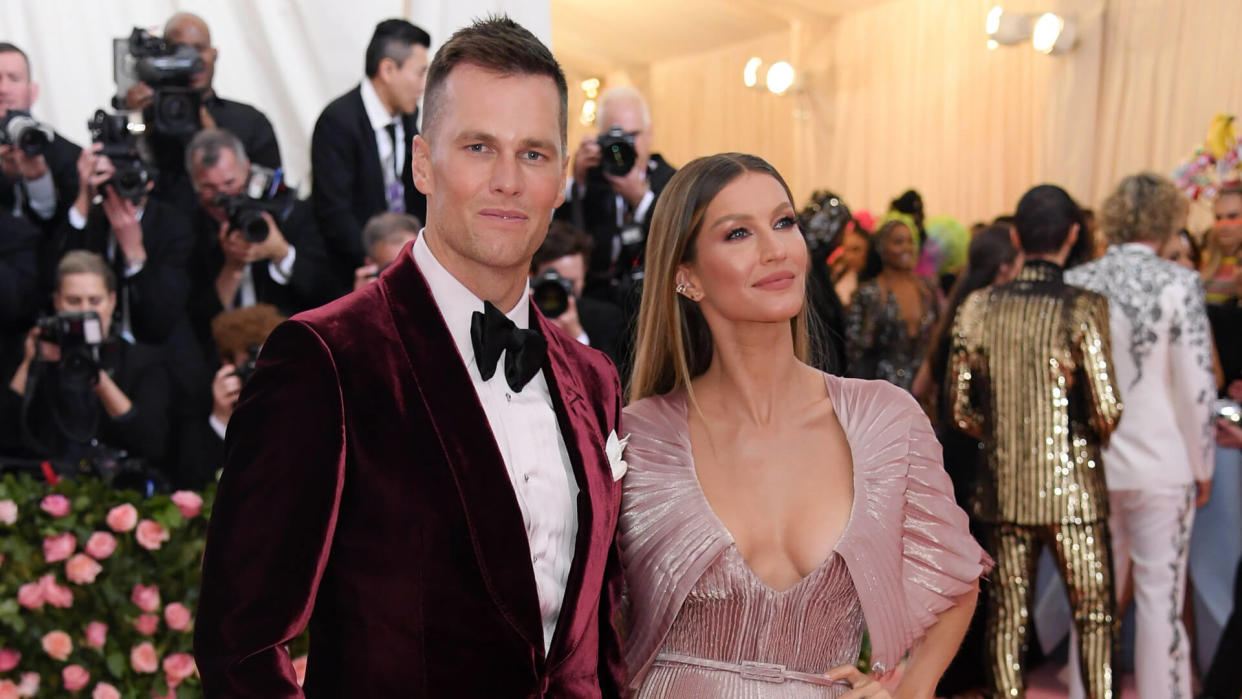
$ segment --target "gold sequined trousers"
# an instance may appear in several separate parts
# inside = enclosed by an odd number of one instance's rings
[[[1114,610],[1111,550],[1106,521],[1084,524],[1017,525],[1002,523],[991,525],[988,538],[996,566],[992,573],[992,591],[988,598],[988,660],[994,694],[997,699],[1022,699],[1025,695],[1023,660],[1027,651],[1036,569],[1043,546],[1050,546],[1066,585],[1075,625],[1081,638],[1080,657],[1084,685],[1090,699],[1110,699],[1114,696],[1112,664],[1117,638]]]

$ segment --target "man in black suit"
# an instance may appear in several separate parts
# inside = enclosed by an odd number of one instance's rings
[[[621,366],[621,360],[629,346],[622,341],[627,322],[620,308],[610,302],[582,296],[588,259],[591,255],[592,241],[585,233],[563,222],[555,221],[550,225],[546,238],[534,255],[531,264],[531,276],[535,278],[551,270],[572,284],[573,293],[569,295],[568,305],[564,312],[549,320],[580,342],[607,354],[617,366]]]
[[[5,375],[17,366],[20,359],[25,333],[32,324],[40,304],[38,283],[37,246],[40,234],[33,224],[4,210],[0,210],[0,375]]]
[[[336,289],[330,278],[322,243],[307,204],[299,201],[283,221],[278,222],[266,213],[262,214],[268,225],[267,235],[261,242],[253,242],[230,224],[227,212],[215,202],[218,195],[238,195],[246,191],[251,165],[238,138],[224,130],[204,130],[195,135],[187,150],[188,170],[199,200],[195,220],[195,243],[194,264],[197,268],[191,302],[191,310],[202,347],[211,353],[210,322],[220,312],[269,302],[287,316],[314,307],[332,298]]]
[[[57,133],[41,155],[29,156],[11,145],[0,145],[0,209],[25,218],[45,230],[49,230],[64,214],[78,189],[76,163],[80,148]],[[39,94],[39,85],[33,82],[28,58],[22,50],[13,44],[0,42],[0,99],[0,118],[5,117],[10,110],[29,112]],[[49,271],[54,261],[44,260]]]
[[[209,27],[201,17],[187,12],[180,12],[173,15],[164,26],[163,38],[170,44],[190,46],[197,50],[203,63],[203,69],[191,78],[190,87],[201,92],[200,124],[204,129],[217,128],[227,130],[239,138],[254,163],[273,170],[281,167],[281,155],[273,127],[267,117],[253,106],[219,97],[213,88],[214,70],[219,51],[212,44]],[[184,154],[189,139],[188,135],[152,133],[148,136],[160,175],[153,196],[188,211],[196,198],[185,173]],[[144,110],[144,123],[153,124],[152,106],[154,91],[147,83],[137,82],[126,92],[126,107],[132,110]]]
[[[566,201],[556,210],[555,219],[569,222],[592,237],[594,248],[589,261],[585,291],[586,295],[622,304],[627,290],[623,278],[632,267],[639,265],[656,199],[676,170],[652,151],[652,133],[650,113],[643,95],[632,87],[618,87],[605,91],[598,102],[596,123],[601,134],[618,127],[633,143],[637,155],[633,168],[623,176],[608,175],[601,167],[601,150],[596,136],[588,135],[582,140],[574,157],[573,175],[567,187]]]
[[[388,211],[403,211],[425,220],[426,198],[414,187],[411,168],[411,142],[416,133],[417,106],[425,85],[430,37],[424,30],[404,20],[390,19],[379,23],[366,50],[365,67],[366,78],[358,86],[333,101],[321,113],[313,131],[311,147],[312,175],[312,200],[315,216],[328,246],[335,273],[342,290],[352,288],[354,271],[363,265],[365,255],[361,235],[363,224],[376,214]]]

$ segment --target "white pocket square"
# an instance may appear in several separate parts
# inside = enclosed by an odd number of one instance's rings
[[[630,438],[629,434],[624,438],[619,439],[617,434],[614,429],[609,435],[606,445],[606,453],[614,482],[620,480],[625,474],[628,469],[628,463],[623,459],[624,451]]]

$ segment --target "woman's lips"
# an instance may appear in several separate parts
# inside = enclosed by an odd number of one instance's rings
[[[777,291],[786,289],[793,285],[796,276],[793,273],[785,271],[772,274],[766,276],[753,285],[760,290]]]

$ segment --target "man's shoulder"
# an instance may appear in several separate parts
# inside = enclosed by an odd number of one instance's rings
[[[330,123],[338,125],[354,118],[363,108],[361,99],[360,86],[356,86],[336,97],[325,106],[316,122],[317,126],[321,123]]]

